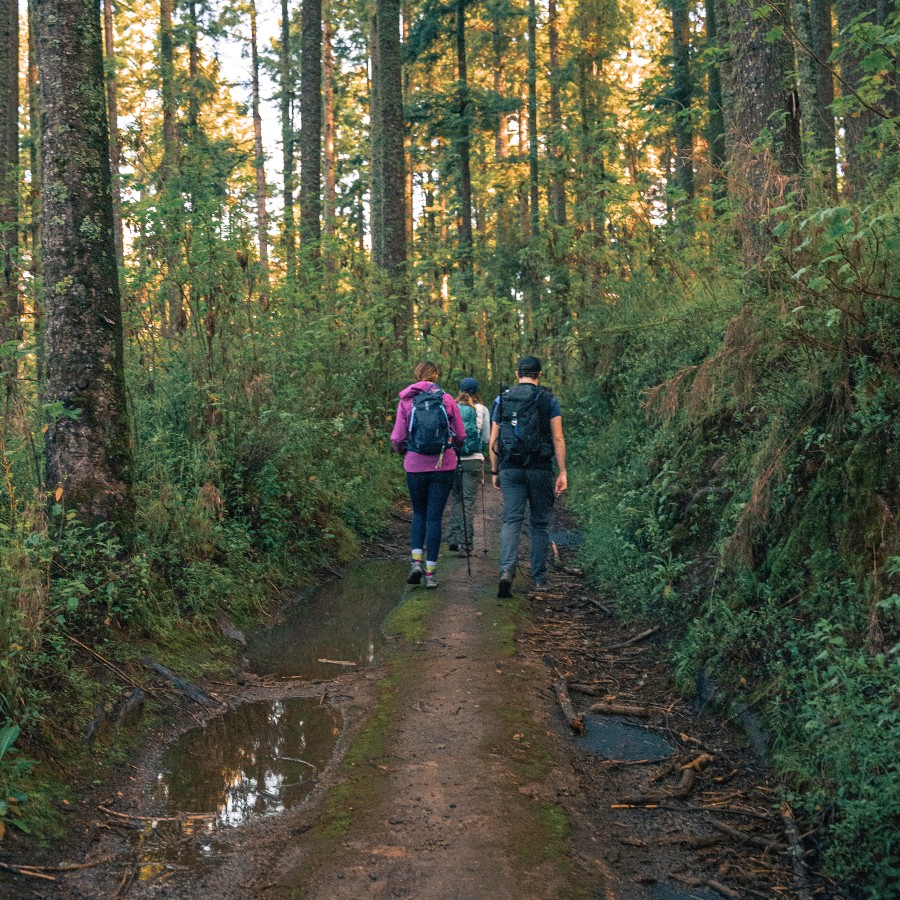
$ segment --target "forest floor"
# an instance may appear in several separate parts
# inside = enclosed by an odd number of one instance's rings
[[[241,672],[229,683],[207,683],[222,709],[204,710],[173,700],[171,723],[145,739],[143,751],[71,812],[72,844],[33,853],[31,875],[3,875],[0,896],[95,898],[101,897],[518,898],[596,897],[608,900],[840,896],[793,864],[776,784],[737,728],[714,709],[698,709],[674,691],[657,633],[636,639],[642,628],[618,621],[613,598],[598,597],[571,562],[565,547],[546,594],[525,596],[521,575],[513,601],[497,600],[495,555],[483,552],[480,522],[469,577],[465,558],[443,557],[440,589],[396,589],[405,598],[390,619],[397,637],[370,667],[342,666],[338,677],[261,679]],[[179,735],[253,701],[308,701],[333,717],[335,740],[319,767],[319,779],[298,805],[233,828],[213,826],[208,811],[172,813],[156,790],[163,751]],[[552,685],[563,679],[577,708],[607,703],[606,712],[588,714],[587,734],[578,738],[565,720]],[[487,533],[496,536],[500,499],[488,493]],[[403,535],[398,528],[391,543],[400,573]],[[52,868],[77,858],[80,868]]]

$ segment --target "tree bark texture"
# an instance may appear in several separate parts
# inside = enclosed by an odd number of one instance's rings
[[[736,0],[726,7],[729,21],[728,34],[732,48],[727,65],[723,64],[724,104],[730,192],[741,210],[740,228],[745,265],[751,270],[757,267],[772,245],[770,210],[780,205],[801,165],[799,106],[791,75],[794,70],[792,47],[785,36],[767,40],[772,22],[754,17],[753,0]],[[774,22],[788,21],[786,8],[782,7],[775,12]]]
[[[848,97],[845,101],[847,107],[843,116],[844,144],[844,189],[848,197],[858,193],[866,181],[867,138],[870,130],[877,121],[875,113],[861,105],[856,98]],[[853,42],[851,25],[856,17],[864,16],[862,21],[875,23],[877,13],[876,0],[835,0],[839,31],[840,56],[839,63],[843,81],[854,90],[858,90],[866,77],[861,65],[866,51],[858,49]],[[843,94],[850,94],[845,86]]]
[[[538,157],[537,85],[537,52],[536,48],[537,32],[537,15],[536,0],[529,0],[528,9],[528,58],[527,63],[528,107],[528,144],[530,221],[531,233],[533,237],[539,234],[539,180]]]
[[[19,35],[18,6],[16,0],[0,0],[0,343],[19,339],[18,236],[18,69]],[[7,404],[16,379],[17,369],[14,356],[3,356],[0,362]]]
[[[691,107],[693,95],[693,84],[690,63],[690,24],[688,0],[670,0],[671,19],[673,31],[673,81],[672,100],[674,108],[674,125],[673,130],[675,142],[674,181],[679,191],[687,201],[692,200],[694,195],[693,150],[693,128],[691,120]]]
[[[291,47],[290,17],[288,0],[281,0],[281,39],[279,69],[280,93],[280,107],[282,138],[283,194],[283,228],[282,241],[288,278],[293,279],[296,274],[296,251],[294,209],[294,138],[293,115],[293,94],[294,86]]]
[[[258,248],[263,281],[260,292],[261,299],[265,302],[268,296],[268,223],[266,201],[267,197],[265,167],[265,158],[262,135],[262,120],[260,112],[260,93],[259,60],[257,33],[257,12],[255,0],[250,0],[249,8],[251,29],[251,100],[254,135],[254,159],[256,190]]]
[[[323,216],[326,235],[334,235],[336,228],[336,168],[334,90],[334,76],[333,31],[328,0],[323,0],[323,129],[324,151],[324,189]]]
[[[377,2],[370,18],[370,136],[371,150],[370,173],[370,226],[372,249],[372,261],[377,268],[383,267],[383,212],[384,208],[383,159],[384,150],[383,131],[383,121],[380,96],[381,89],[380,45],[378,36],[380,12]]]
[[[174,0],[160,0],[160,28],[159,32],[161,93],[163,120],[163,154],[159,174],[159,195],[162,208],[162,220],[177,227],[174,214],[177,200],[173,195],[176,189],[175,183],[179,162],[179,155],[176,114],[173,22]],[[182,332],[185,327],[181,293],[176,278],[180,254],[173,228],[167,228],[164,236],[167,271],[164,283],[167,330],[170,335]]]
[[[458,113],[457,153],[459,168],[459,216],[458,220],[460,269],[466,289],[474,289],[472,214],[472,186],[470,164],[470,141],[471,113],[467,70],[466,49],[465,18],[466,0],[456,0],[456,36]]]
[[[61,404],[65,412],[49,424],[45,443],[47,484],[51,492],[63,488],[62,503],[86,522],[113,521],[127,531],[132,521],[131,456],[123,366],[123,338],[114,237],[109,151],[99,10],[94,0],[36,0],[43,119],[42,152],[43,221],[42,230],[46,319],[46,367],[45,404]]]
[[[399,0],[378,0],[379,109],[381,121],[383,212],[382,267],[388,274],[395,288],[405,294],[406,250],[406,225],[404,135],[404,118],[402,88],[402,67],[400,33]],[[408,311],[411,315],[411,305],[407,299]]]
[[[40,117],[40,92],[37,56],[37,19],[34,0],[28,0],[28,60],[27,79],[29,126],[29,164],[31,175],[28,198],[30,217],[30,271],[34,287],[32,302],[33,329],[35,336],[36,378],[39,385],[42,381],[44,353],[43,348],[43,309],[41,296],[42,268],[40,243],[41,239],[40,221],[41,212]]]
[[[548,5],[549,80],[550,86],[549,116],[550,120],[549,142],[552,159],[550,194],[550,211],[554,224],[559,227],[566,226],[565,160],[562,142],[563,130],[560,91],[559,36],[556,0],[549,0]]]
[[[816,82],[815,105],[812,116],[821,155],[821,166],[825,175],[825,184],[832,193],[836,191],[836,137],[834,113],[832,107],[835,97],[834,75],[829,64],[829,60],[833,51],[832,10],[831,0],[809,0],[811,48],[815,57],[815,78]]]
[[[816,58],[812,33],[811,10],[812,0],[792,0],[793,26],[796,37],[796,56],[803,139],[805,169],[812,172],[822,170],[830,187],[834,179],[834,143],[833,120],[829,131],[826,122],[826,116],[831,116],[831,110],[819,108],[819,70],[823,68]],[[828,146],[830,142],[831,148],[832,169],[829,178],[828,167]],[[830,40],[830,25],[829,21],[829,44]]]
[[[708,112],[707,141],[711,171],[711,187],[712,197],[718,214],[722,214],[721,202],[725,199],[727,192],[724,172],[726,163],[725,132],[721,72],[719,62],[713,59],[707,71],[707,100]],[[710,51],[718,52],[721,44],[717,11],[723,0],[706,0],[706,44]]]
[[[321,216],[322,210],[321,187],[322,129],[322,0],[302,0],[301,13],[301,87],[300,92],[301,116],[300,139],[300,179],[300,231],[301,245],[314,252],[318,252],[321,235]]]
[[[117,62],[115,48],[114,17],[112,0],[103,0],[104,42],[105,40],[107,102],[109,125],[109,148],[112,184],[113,213],[117,263],[124,266],[124,243],[121,206],[120,173],[120,140],[118,126],[118,86],[116,68]]]

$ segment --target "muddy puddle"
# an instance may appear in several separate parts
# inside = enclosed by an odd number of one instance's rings
[[[245,704],[211,720],[206,726],[186,732],[162,756],[150,797],[162,811],[159,820],[149,821],[136,839],[139,880],[165,879],[181,872],[203,872],[222,860],[215,836],[222,827],[237,826],[256,818],[278,814],[303,803],[310,795],[335,748],[342,724],[340,714],[320,705],[317,699],[266,700]]]
[[[674,748],[658,733],[630,723],[619,717],[587,714],[585,718],[585,731],[577,740],[581,746],[606,759],[614,759],[631,761],[648,760],[660,760],[670,757],[674,752]]]
[[[317,699],[262,700],[245,704],[211,720],[206,726],[186,732],[162,757],[151,797],[170,815],[190,813],[208,816],[213,826],[237,826],[255,817],[282,812],[303,802],[309,795],[321,770],[331,757],[341,729],[340,714],[322,706]]]
[[[282,622],[254,636],[247,654],[253,671],[260,676],[271,675],[283,678],[331,679],[350,668],[372,664],[385,641],[381,625],[386,616],[402,599],[405,589],[406,565],[394,560],[372,560],[359,563],[343,578],[324,584],[287,609]]]

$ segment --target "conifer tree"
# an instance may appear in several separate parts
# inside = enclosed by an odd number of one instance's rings
[[[300,150],[300,233],[301,245],[313,253],[317,253],[321,235],[322,194],[321,189],[322,130],[322,0],[301,0],[301,23]]]
[[[0,345],[19,339],[18,218],[18,105],[19,101],[18,74],[19,37],[18,4],[13,0],[0,0]],[[0,359],[0,371],[3,377],[6,408],[16,375],[15,355],[6,353]]]
[[[85,522],[114,521],[126,532],[132,524],[131,456],[123,366],[123,336],[116,261],[100,21],[97,6],[90,0],[36,0],[43,127],[42,140],[43,221],[42,232],[46,319],[46,382],[44,400],[54,412],[46,434],[46,476],[48,487]]]

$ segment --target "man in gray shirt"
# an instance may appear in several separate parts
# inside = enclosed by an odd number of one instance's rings
[[[550,391],[539,386],[543,375],[540,359],[528,355],[519,361],[517,368],[518,384],[497,397],[493,406],[490,445],[491,467],[494,487],[502,490],[504,500],[503,521],[500,544],[498,598],[510,598],[518,557],[518,542],[527,504],[529,508],[531,535],[531,577],[534,590],[547,586],[547,554],[549,542],[549,523],[555,499],[567,488],[566,453],[559,402]],[[553,459],[558,467],[558,475],[553,477]]]

